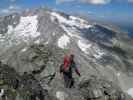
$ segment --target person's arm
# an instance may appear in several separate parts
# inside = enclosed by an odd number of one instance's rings
[[[75,67],[75,71],[79,77],[80,75],[81,77],[81,75],[78,69],[76,68]]]
[[[81,75],[75,63],[74,62],[75,71],[78,76],[82,76]]]

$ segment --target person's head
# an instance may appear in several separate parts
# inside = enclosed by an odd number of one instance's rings
[[[74,59],[74,54],[70,54],[70,61],[73,61]]]

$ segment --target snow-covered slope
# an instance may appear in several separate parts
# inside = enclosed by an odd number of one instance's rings
[[[70,41],[70,38],[66,35],[64,35],[60,37],[58,41],[58,46],[63,49],[67,47],[67,45]]]
[[[0,19],[0,30],[5,30],[0,32],[0,59],[3,63],[7,63],[11,66],[15,68],[18,72],[22,73],[26,71],[30,71],[36,69],[35,64],[31,64],[31,62],[26,62],[28,58],[32,58],[35,54],[29,51],[30,46],[34,44],[40,44],[49,46],[55,53],[55,55],[60,57],[54,48],[57,48],[68,53],[73,53],[76,57],[76,62],[80,70],[82,75],[81,80],[89,76],[94,75],[98,77],[102,77],[117,84],[126,92],[132,95],[132,91],[128,89],[133,88],[133,71],[131,67],[126,66],[132,63],[128,57],[127,60],[124,55],[125,52],[115,45],[113,40],[118,40],[117,33],[112,30],[99,25],[95,23],[90,23],[83,19],[73,16],[68,16],[70,15],[65,16],[61,13],[52,11],[45,10],[41,10],[25,12],[25,14],[9,15],[8,20]],[[35,63],[41,65],[42,63],[40,60]],[[57,95],[61,95],[58,92]],[[122,52],[124,54],[119,54]],[[129,76],[129,71],[131,76]],[[58,62],[59,64],[62,62]],[[55,83],[56,84],[59,82]]]

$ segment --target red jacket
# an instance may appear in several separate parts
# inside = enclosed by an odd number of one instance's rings
[[[69,56],[65,56],[64,58],[64,62],[63,69],[66,70],[67,70],[68,66],[69,68],[70,62]],[[75,67],[75,71],[80,77],[80,73],[76,66]]]
[[[69,67],[70,61],[69,57],[67,56],[65,56],[64,59],[64,70],[68,68],[66,67]]]

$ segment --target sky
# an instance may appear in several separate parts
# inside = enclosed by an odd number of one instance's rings
[[[133,0],[0,0],[0,14],[4,14],[11,13],[15,11],[20,11],[29,8],[37,8],[41,6],[42,7],[46,7],[57,10],[70,14],[77,14],[81,15],[88,16],[95,19],[109,21],[111,22],[123,24],[123,23],[129,25],[133,25]]]
[[[0,12],[1,14],[5,14],[11,12],[23,10],[27,8],[37,8],[41,6],[43,7],[45,6],[49,8],[55,9],[61,11],[72,14],[81,14],[88,15],[95,18],[108,20],[121,21],[125,22],[129,21],[130,24],[132,17],[133,19],[133,0],[0,0]]]

